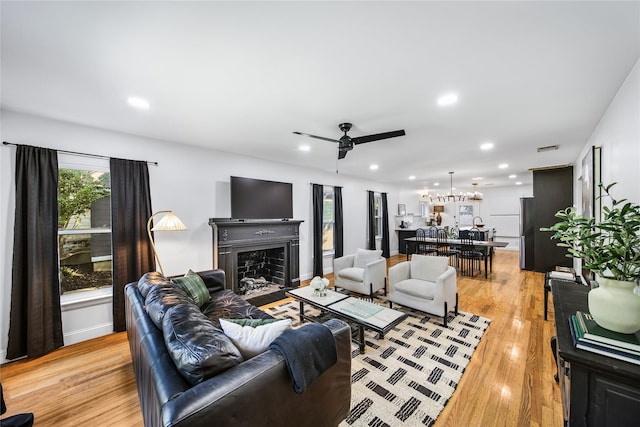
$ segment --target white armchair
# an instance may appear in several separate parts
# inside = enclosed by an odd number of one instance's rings
[[[456,316],[458,312],[458,300],[456,274],[456,270],[448,264],[448,257],[428,256],[413,254],[411,260],[397,264],[389,269],[389,278],[390,292],[388,297],[391,308],[394,302],[401,305],[443,317],[445,328],[447,325],[447,316],[452,307]]]
[[[355,292],[366,295],[373,299],[373,294],[382,288],[384,291],[384,295],[387,295],[386,284],[386,259],[381,256],[382,250],[373,250],[357,249],[356,253],[351,255],[335,258],[333,263],[334,285],[337,288],[343,288]]]

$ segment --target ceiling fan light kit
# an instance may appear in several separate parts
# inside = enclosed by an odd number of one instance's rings
[[[346,122],[338,124],[340,131],[344,132],[344,135],[338,139],[329,138],[310,134],[296,131],[292,132],[295,134],[332,142],[338,143],[338,159],[343,159],[349,151],[353,149],[355,145],[407,135],[404,130],[399,130],[363,136],[357,137],[351,137],[347,134],[353,126],[352,123]]]

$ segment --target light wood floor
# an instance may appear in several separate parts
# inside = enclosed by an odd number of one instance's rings
[[[492,322],[467,368],[457,389],[436,422],[436,427],[451,426],[562,426],[562,413],[559,389],[553,379],[555,369],[548,339],[554,334],[553,311],[550,305],[548,322],[543,320],[543,277],[541,273],[525,272],[518,268],[518,252],[498,250],[494,259],[493,271],[487,281],[482,274],[472,278],[458,276],[458,289],[460,296],[460,310],[491,318]],[[22,412],[34,412],[37,426],[142,426],[142,421],[126,333],[118,333],[63,348],[38,359],[15,362],[0,366],[0,377],[4,388],[8,411],[5,416]],[[390,266],[404,260],[404,255],[389,259]]]

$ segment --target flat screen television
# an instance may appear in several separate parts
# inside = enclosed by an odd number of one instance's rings
[[[231,211],[231,217],[235,219],[293,219],[292,183],[287,183],[231,176],[230,181]]]

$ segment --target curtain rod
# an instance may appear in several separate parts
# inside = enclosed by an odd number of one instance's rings
[[[87,157],[105,159],[110,159],[110,157],[106,156],[79,152],[64,150],[56,150],[56,151],[61,153],[77,155]],[[148,161],[146,161],[147,164],[155,166],[158,166],[158,162]],[[3,141],[3,145],[8,145],[17,146],[18,144],[11,143],[6,141]],[[40,148],[42,147],[37,147]]]

